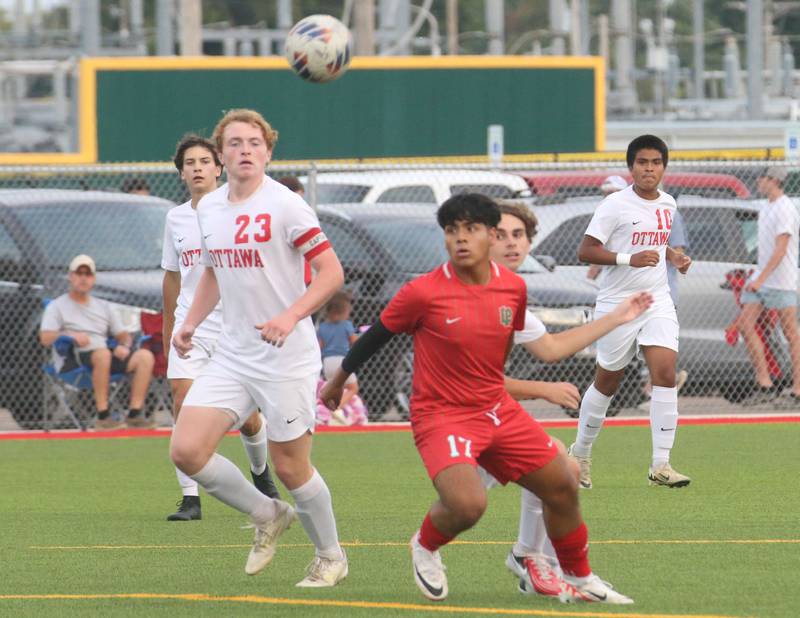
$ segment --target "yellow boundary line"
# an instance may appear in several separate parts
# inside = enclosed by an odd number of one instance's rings
[[[589,611],[567,611],[453,606],[443,605],[429,605],[406,603],[296,599],[250,595],[234,596],[216,596],[204,594],[127,593],[129,594],[19,594],[0,595],[0,601],[5,600],[175,600],[197,602],[225,602],[313,607],[364,609],[403,610],[419,612],[527,616],[594,618],[622,617],[629,618],[733,618],[729,616],[702,614],[656,614],[597,612]]]
[[[800,539],[725,539],[717,540],[711,539],[687,540],[637,540],[613,539],[609,540],[590,541],[590,545],[707,545],[722,544],[739,545],[800,544]],[[35,550],[128,550],[151,549],[217,549],[248,548],[252,544],[235,544],[197,545],[183,544],[181,545],[111,545],[41,546],[35,545],[28,548]],[[407,547],[408,542],[363,542],[357,541],[341,542],[342,547],[355,548],[398,547]],[[513,541],[499,541],[495,540],[479,541],[469,541],[455,540],[448,545],[483,546],[510,545]],[[281,548],[301,548],[312,547],[311,543],[287,543],[281,544]]]
[[[79,92],[79,152],[69,153],[0,153],[0,165],[31,165],[84,164],[97,162],[98,150],[96,95],[97,71],[221,70],[291,70],[287,62],[283,57],[229,57],[209,56],[204,57],[100,57],[81,59],[79,70],[80,83]],[[602,57],[596,56],[422,56],[382,57],[353,57],[349,70],[397,70],[498,69],[589,69],[593,71],[595,95],[594,115],[595,123],[595,151],[602,151],[605,146],[605,65]]]

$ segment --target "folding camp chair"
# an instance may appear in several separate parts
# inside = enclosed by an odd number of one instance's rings
[[[54,354],[65,361],[70,359],[74,360],[74,368],[59,372],[56,366],[55,358],[43,366],[44,378],[43,382],[44,394],[43,428],[48,432],[55,421],[67,420],[78,429],[85,430],[93,418],[95,409],[91,368],[80,365],[74,339],[63,334],[53,344]],[[115,373],[110,375],[109,392],[109,410],[112,414],[125,412],[118,403],[120,393],[127,380],[126,373]],[[116,341],[109,338],[109,347],[115,347]]]
[[[167,417],[172,421],[172,398],[170,386],[166,377],[167,365],[166,351],[162,333],[163,325],[163,316],[162,312],[154,313],[142,311],[140,319],[142,336],[140,340],[140,347],[151,350],[155,358],[153,374],[146,402],[146,406],[151,417],[160,410],[167,411]]]

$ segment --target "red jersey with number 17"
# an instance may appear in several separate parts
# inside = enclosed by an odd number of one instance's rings
[[[412,418],[424,415],[473,412],[482,414],[496,406],[506,395],[504,387],[504,367],[506,355],[513,332],[524,328],[527,299],[526,285],[522,279],[509,270],[491,262],[491,280],[485,285],[468,285],[459,280],[450,262],[405,284],[384,310],[380,318],[385,327],[395,333],[408,333],[414,336],[414,364],[411,409]]]

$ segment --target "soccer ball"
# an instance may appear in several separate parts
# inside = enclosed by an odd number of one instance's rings
[[[334,80],[343,74],[349,66],[351,55],[352,37],[347,27],[337,19],[329,15],[311,15],[296,23],[289,32],[285,43],[285,55],[290,65],[297,75],[305,80],[313,82],[325,82]]]

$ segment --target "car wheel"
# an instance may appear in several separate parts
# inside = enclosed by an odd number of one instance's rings
[[[2,376],[3,388],[2,400],[4,407],[8,408],[16,423],[23,429],[40,429],[42,425],[44,406],[44,379],[42,367],[44,352],[36,339],[24,343],[20,342],[12,343],[12,354],[19,364],[8,374]]]

